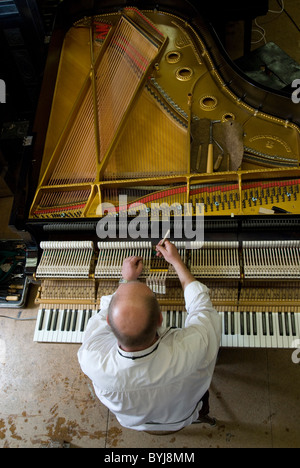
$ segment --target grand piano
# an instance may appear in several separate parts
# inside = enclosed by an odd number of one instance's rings
[[[43,132],[42,101],[37,116],[38,135],[26,226],[37,248],[38,258],[34,266],[34,248],[28,252],[28,270],[40,283],[38,294],[39,311],[34,340],[41,342],[80,342],[89,318],[98,311],[102,295],[112,293],[117,287],[123,259],[128,255],[141,255],[145,261],[142,278],[156,293],[164,315],[164,326],[184,326],[186,313],[181,288],[172,268],[155,257],[153,246],[170,228],[170,238],[177,244],[183,259],[197,278],[209,286],[213,303],[221,315],[223,323],[222,346],[296,348],[300,335],[300,255],[299,214],[300,157],[299,138],[300,112],[287,93],[269,90],[252,82],[232,63],[221,44],[207,12],[203,15],[189,2],[125,6],[104,2],[84,11],[74,2],[67,27],[56,36],[59,54],[47,131]],[[200,218],[204,229],[202,242],[178,234],[187,207],[191,231],[195,232]],[[135,237],[130,236],[129,226],[135,228]]]

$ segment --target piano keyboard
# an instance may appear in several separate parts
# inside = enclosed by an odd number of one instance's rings
[[[98,309],[86,307],[87,308],[82,308],[74,306],[66,306],[62,309],[56,308],[51,308],[49,305],[49,308],[45,308],[39,309],[34,336],[34,341],[41,342],[73,343],[82,343],[83,335],[88,323],[89,319],[97,313]]]
[[[222,319],[222,332],[221,347],[259,348],[292,348],[295,340],[300,339],[300,312],[294,312],[291,306],[288,311],[267,312],[261,307],[254,307],[238,311],[233,307],[227,310],[223,308],[219,312]],[[66,306],[62,309],[50,307],[39,309],[34,336],[34,341],[40,342],[73,343],[82,343],[84,331],[90,318],[97,313],[99,309],[79,306]],[[162,310],[163,318],[163,326],[183,328],[187,313],[182,310],[166,309],[166,307]]]

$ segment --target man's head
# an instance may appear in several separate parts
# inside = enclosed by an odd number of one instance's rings
[[[150,346],[155,342],[157,328],[162,324],[162,317],[158,303],[153,293],[145,284],[138,282],[132,282],[120,285],[113,297],[109,306],[107,320],[122,349],[129,351],[135,351],[145,349]]]

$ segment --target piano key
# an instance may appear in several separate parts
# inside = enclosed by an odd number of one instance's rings
[[[69,332],[71,327],[71,323],[72,315],[73,312],[72,309],[69,309],[67,313],[66,327],[65,330]]]
[[[248,311],[244,311],[243,313],[242,311],[242,324],[241,331],[242,333],[244,346],[242,346],[248,348],[250,347],[249,336],[249,325],[250,327],[249,318],[249,313]]]
[[[253,326],[254,344],[255,349],[260,347],[260,341],[259,330],[260,328],[258,324],[258,316],[256,310],[253,313],[252,320]]]
[[[222,311],[218,313],[221,319],[222,326],[221,343],[222,346],[227,347],[227,335],[225,334],[224,317],[224,312]]]
[[[278,313],[276,312],[270,313],[271,317],[272,315],[273,329],[273,347],[278,348],[280,344],[281,340],[278,324]],[[282,348],[282,343],[281,346]]]
[[[76,324],[78,315],[78,311],[76,308],[73,315],[72,330],[73,332],[76,331]]]
[[[300,314],[299,312],[294,314],[295,324],[296,333],[296,337],[293,337],[293,342],[297,337],[299,340],[300,336]]]
[[[291,318],[291,322],[292,336],[295,337],[297,336],[296,328],[295,315],[292,311],[290,316]]]
[[[231,347],[231,336],[229,332],[228,311],[224,311],[223,316],[223,332],[222,341],[222,345],[227,347]]]
[[[264,344],[264,338],[262,328],[262,315],[259,307],[258,310],[256,312],[256,319],[257,333],[255,341],[256,345],[256,348],[261,348],[265,347]]]
[[[277,337],[278,347],[282,348],[285,347],[286,347],[286,338],[284,335],[283,321],[282,312],[278,312],[277,315],[277,332],[278,336]]]
[[[238,332],[237,321],[237,314],[233,312],[230,312],[231,324],[231,329],[232,343],[232,347],[237,347],[238,345],[238,335],[237,330]]]
[[[39,325],[38,329],[41,330],[42,330],[44,317],[45,313],[45,309],[44,308],[40,311],[39,312],[38,321]]]
[[[277,348],[277,338],[276,333],[274,333],[275,326],[274,325],[275,321],[273,320],[275,316],[275,313],[269,312],[268,313],[268,317],[269,333],[271,341],[271,347],[273,348]]]
[[[55,312],[52,328],[53,331],[56,331],[57,330],[57,326],[59,313],[59,309],[56,309]]]
[[[64,309],[63,312],[61,324],[61,328],[60,328],[62,332],[65,330],[65,325],[67,314],[67,309]]]
[[[53,309],[50,309],[48,316],[47,327],[47,331],[50,331],[51,330],[51,326],[53,315]]]
[[[284,337],[283,336],[284,334],[283,329],[283,325],[282,314],[280,311],[278,314],[278,320],[279,332],[280,336]]]
[[[237,320],[236,323],[236,327],[237,343],[237,347],[244,347],[244,338],[242,334],[241,333],[241,313],[236,313],[235,315]]]
[[[224,313],[224,334],[227,335],[229,334],[228,327],[228,313],[226,310]]]
[[[83,332],[85,329],[86,313],[86,309],[83,309],[82,313],[81,320],[80,332]]]

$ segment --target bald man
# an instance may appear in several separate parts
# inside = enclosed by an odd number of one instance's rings
[[[82,345],[78,352],[78,359],[84,373],[92,380],[96,394],[103,404],[115,415],[122,426],[135,430],[162,433],[174,432],[196,422],[211,421],[207,416],[209,410],[207,398],[221,338],[221,321],[209,298],[209,291],[206,286],[195,280],[183,262],[175,246],[166,240],[164,244],[156,246],[157,255],[162,256],[174,267],[183,288],[187,313],[185,328],[162,327],[162,315],[156,297],[146,285],[138,281],[143,266],[141,257],[129,257],[123,263],[121,284],[113,295],[101,297],[100,312],[89,321]]]

